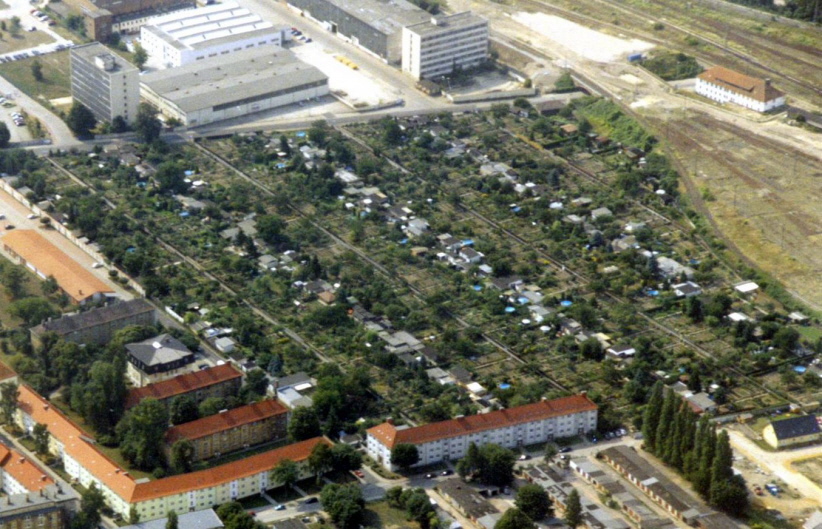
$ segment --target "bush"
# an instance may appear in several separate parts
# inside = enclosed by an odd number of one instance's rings
[[[640,61],[640,65],[649,71],[657,75],[666,81],[686,79],[694,77],[703,71],[703,69],[694,57],[686,55],[682,53],[665,53]]]

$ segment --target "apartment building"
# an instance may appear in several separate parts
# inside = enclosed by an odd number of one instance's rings
[[[194,354],[179,340],[168,334],[163,334],[144,341],[126,345],[127,357],[128,362],[126,375],[135,387],[140,387],[175,377],[186,372],[195,360]]]
[[[487,61],[489,57],[489,28],[487,20],[470,12],[463,12],[445,16],[434,16],[428,21],[404,27],[402,31],[402,70],[417,79],[428,79],[437,78],[450,74],[456,69],[466,69],[475,67]]]
[[[100,122],[110,122],[118,115],[131,124],[136,119],[139,102],[139,70],[134,66],[98,42],[82,45],[71,48],[71,90],[73,100],[86,106]]]
[[[0,500],[0,526],[4,529],[61,529],[68,528],[72,513],[77,511],[79,504],[79,497],[71,488],[57,485],[51,485],[34,493],[31,492],[5,495]]]
[[[286,438],[289,414],[288,409],[276,400],[264,400],[176,426],[166,432],[164,450],[170,460],[171,449],[176,442],[183,440],[189,440],[194,448],[194,462],[225,454],[241,449],[266,442],[278,441]]]
[[[416,466],[423,466],[443,461],[460,459],[465,455],[471,442],[479,446],[492,443],[511,448],[545,442],[554,439],[579,435],[596,431],[598,406],[583,394],[552,400],[543,400],[535,403],[483,414],[467,416],[410,428],[395,425],[392,420],[367,430],[366,448],[370,456],[390,470],[394,468],[391,462],[391,449],[400,444],[411,444],[416,446],[419,453],[419,461]]]
[[[774,88],[769,79],[756,78],[722,67],[716,66],[706,70],[697,76],[695,87],[696,93],[719,103],[732,103],[759,112],[766,112],[785,105],[786,99],[784,93]]]
[[[298,464],[300,480],[312,476],[306,460],[319,443],[332,444],[327,440],[320,437],[296,443],[205,470],[154,480],[137,480],[97,449],[95,441],[41,396],[27,386],[21,385],[16,420],[21,428],[30,434],[36,424],[46,424],[50,435],[49,451],[61,460],[66,473],[84,487],[96,484],[111,509],[124,517],[128,517],[132,506],[143,522],[165,517],[170,510],[182,513],[208,509],[215,505],[255,495],[280,485],[272,476],[272,471],[282,461],[287,459]]]
[[[187,394],[192,396],[198,403],[210,397],[217,397],[222,398],[237,394],[242,383],[242,373],[230,363],[180,375],[170,379],[133,389],[128,393],[125,406],[126,410],[130,409],[144,399],[151,398],[167,403],[174,397]]]
[[[150,326],[156,324],[156,315],[154,306],[143,298],[114,303],[76,314],[63,316],[58,319],[50,320],[30,329],[30,334],[34,345],[38,346],[41,342],[43,334],[53,332],[65,340],[81,344],[93,344],[104,345],[111,340],[115,332],[131,325]]]

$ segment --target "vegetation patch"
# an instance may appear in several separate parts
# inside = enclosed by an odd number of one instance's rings
[[[669,81],[693,78],[704,70],[694,57],[681,53],[663,53],[638,62],[641,66],[658,76],[664,80]]]

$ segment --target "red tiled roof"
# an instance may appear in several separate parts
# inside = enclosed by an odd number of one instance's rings
[[[0,467],[2,467],[3,471],[15,480],[29,492],[36,492],[50,485],[54,484],[53,480],[40,468],[34,463],[21,454],[0,444]]]
[[[115,463],[97,450],[83,431],[41,396],[25,385],[20,385],[19,409],[32,417],[35,422],[46,425],[51,435],[63,444],[65,453],[77,461],[95,477],[128,503],[133,503],[193,490],[203,489],[255,474],[267,469],[273,469],[280,461],[287,459],[297,462],[307,459],[314,447],[320,443],[332,444],[326,439],[320,437],[296,443],[206,470],[137,484],[127,472],[123,472]]]
[[[125,407],[129,409],[139,403],[142,399],[151,398],[161,400],[187,393],[234,379],[242,377],[242,373],[231,364],[227,363],[222,365],[177,376],[173,378],[131,390],[127,397]]]
[[[585,395],[576,395],[547,401],[543,401],[507,409],[495,411],[486,414],[472,415],[456,419],[448,420],[405,429],[398,429],[392,424],[384,423],[366,431],[391,450],[398,443],[421,444],[447,438],[460,436],[476,432],[536,421],[580,412],[597,410],[597,406]]]
[[[214,486],[259,473],[267,469],[274,469],[278,463],[286,459],[296,462],[300,462],[307,459],[316,445],[323,443],[331,446],[331,442],[322,437],[318,437],[296,443],[223,465],[206,470],[179,475],[145,483],[138,484],[130,502],[139,502],[180,493]]]
[[[228,411],[176,426],[168,430],[165,437],[166,443],[171,444],[181,439],[196,439],[211,435],[219,432],[236,428],[246,424],[264,420],[275,416],[288,414],[288,409],[275,400],[265,400],[233,409]]]
[[[719,66],[714,66],[699,74],[698,78],[726,89],[748,97],[761,102],[767,102],[778,98],[784,96],[784,93],[776,89],[763,79],[751,77],[735,71]]]

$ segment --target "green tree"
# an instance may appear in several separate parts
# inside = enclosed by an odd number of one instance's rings
[[[129,128],[127,121],[120,115],[116,115],[113,119],[111,123],[111,127],[110,129],[112,133],[120,133],[127,132]]]
[[[307,407],[299,407],[293,411],[291,419],[288,425],[288,430],[289,438],[294,442],[310,439],[321,435],[321,430],[319,420],[317,414],[313,408]]]
[[[200,403],[198,408],[200,417],[202,418],[217,414],[220,411],[226,408],[226,404],[223,398],[217,397],[208,397]]]
[[[491,112],[494,118],[501,119],[508,115],[510,111],[510,106],[506,103],[496,103],[491,105]]]
[[[256,227],[259,237],[267,243],[275,247],[281,245],[286,244],[289,240],[285,232],[288,225],[282,218],[276,215],[270,214],[258,216],[256,220]]]
[[[166,519],[165,529],[179,529],[179,525],[178,518],[176,511],[170,510],[167,515],[167,521]]]
[[[365,504],[360,487],[353,484],[346,485],[330,484],[324,487],[320,494],[320,500],[324,511],[328,513],[332,520],[339,529],[355,529],[360,526],[365,509]]]
[[[10,425],[14,423],[14,418],[18,408],[19,390],[18,385],[12,382],[7,382],[0,385],[0,413],[5,424]]]
[[[526,514],[531,519],[536,521],[541,520],[547,516],[551,515],[553,511],[551,502],[545,490],[541,486],[534,484],[527,484],[518,489],[516,499],[516,507]]]
[[[22,297],[25,293],[25,286],[26,272],[21,266],[5,266],[2,271],[0,278],[10,297],[17,299]]]
[[[240,503],[235,501],[223,504],[217,508],[216,513],[223,523],[226,529],[266,529],[265,525],[257,521],[247,512]]]
[[[54,277],[50,275],[41,283],[41,290],[44,295],[49,295],[53,294],[59,290],[59,285]]]
[[[319,443],[313,448],[308,460],[308,464],[309,468],[317,477],[319,483],[321,476],[333,468],[333,454],[331,449],[326,443]]]
[[[96,126],[97,121],[93,113],[85,106],[76,101],[72,105],[66,120],[67,125],[78,138],[86,138],[91,136],[91,131]]]
[[[39,61],[35,59],[31,65],[31,70],[32,76],[36,82],[43,82],[44,78],[42,69],[42,65]]]
[[[137,525],[140,521],[140,515],[135,505],[131,504],[129,511],[129,515],[127,520],[130,525]]]
[[[11,138],[11,134],[4,120],[0,124],[0,148],[4,148],[8,147]]]
[[[157,117],[157,113],[153,106],[146,103],[141,103],[135,120],[134,129],[137,134],[138,139],[143,143],[149,144],[159,139],[162,128],[162,124]]]
[[[133,61],[135,65],[138,69],[142,70],[146,63],[148,59],[148,54],[146,51],[139,43],[135,42],[134,47]]]
[[[27,327],[32,327],[41,323],[47,319],[59,314],[46,299],[35,297],[30,297],[17,300],[8,305],[8,309],[10,314],[19,318],[25,321]]]
[[[151,397],[142,401],[126,413],[115,429],[120,442],[120,450],[124,458],[132,464],[144,470],[150,470],[163,465],[163,454],[161,449],[164,436],[169,424],[169,417],[167,407],[161,402]]]
[[[800,336],[797,330],[790,327],[781,327],[775,334],[772,341],[774,347],[778,349],[784,355],[792,354],[799,344],[799,338]]]
[[[362,465],[363,458],[362,454],[357,449],[350,445],[339,443],[331,447],[332,457],[332,462],[333,468],[337,471],[345,472],[359,469]]]
[[[12,16],[10,20],[10,22],[11,22],[9,31],[13,34],[18,34],[21,28],[21,19],[17,16]]]
[[[329,126],[325,120],[319,120],[312,123],[307,134],[309,141],[321,147],[325,146],[329,133]]]
[[[185,182],[184,170],[181,164],[174,161],[167,161],[158,165],[154,178],[157,183],[161,192],[181,193],[186,191],[190,185]]]
[[[491,443],[483,446],[479,448],[480,460],[478,471],[480,481],[493,485],[502,486],[510,484],[513,480],[513,471],[516,460],[515,454],[510,450],[501,446]]]
[[[532,519],[523,511],[517,508],[509,508],[495,525],[493,529],[536,529],[537,526],[534,524]]]
[[[173,398],[169,407],[170,420],[173,425],[177,425],[196,420],[200,418],[198,405],[194,398],[187,394],[183,394]]]
[[[120,354],[112,364],[101,360],[94,363],[89,370],[89,382],[77,389],[83,393],[79,397],[81,401],[81,408],[78,410],[97,432],[107,434],[113,433],[118,421],[122,418],[127,390],[125,382],[125,360]]]
[[[34,427],[32,431],[32,437],[36,452],[40,455],[46,455],[49,451],[49,433],[46,425],[38,423]]]
[[[392,146],[398,145],[402,142],[403,132],[397,121],[391,117],[387,117],[382,120],[382,128],[383,140],[387,145]]]
[[[420,524],[421,529],[428,529],[432,515],[434,512],[430,499],[423,488],[417,488],[403,494],[403,505],[409,519],[416,521]]]
[[[245,402],[251,402],[260,398],[266,395],[269,382],[265,373],[266,372],[259,368],[255,368],[247,374],[244,385],[241,390],[241,396]]]
[[[656,434],[659,424],[659,418],[661,414],[664,400],[664,386],[662,381],[657,381],[651,389],[649,400],[644,409],[642,426],[643,440],[646,448],[650,453],[655,453],[656,439]]]
[[[575,90],[576,88],[575,84],[569,72],[565,72],[559,77],[555,83],[555,92],[569,92]]]
[[[182,439],[175,442],[172,446],[170,457],[170,465],[174,472],[178,474],[184,474],[192,471],[194,460],[194,454],[195,450],[193,444],[187,439]]]
[[[419,455],[417,447],[415,445],[406,443],[400,443],[395,445],[391,451],[391,464],[399,467],[404,470],[407,470],[419,462]]]
[[[71,529],[97,529],[101,520],[101,512],[105,505],[104,494],[99,490],[93,481],[91,484],[81,496],[81,505],[79,511],[72,520],[71,525]]]
[[[582,508],[579,494],[576,489],[572,489],[567,498],[564,519],[565,523],[572,529],[575,529],[583,524],[582,513]]]
[[[288,488],[292,488],[295,485],[299,478],[299,469],[297,463],[288,459],[283,459],[272,471],[272,479],[277,483]]]

